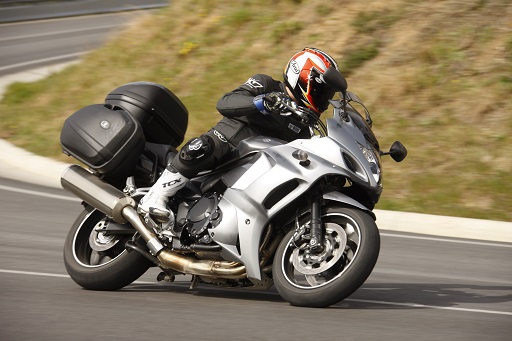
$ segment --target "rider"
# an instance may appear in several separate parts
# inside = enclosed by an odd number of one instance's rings
[[[290,59],[284,70],[284,83],[273,79],[269,75],[258,74],[250,78],[241,86],[223,96],[217,103],[217,109],[224,117],[208,132],[187,142],[167,167],[148,193],[139,202],[139,212],[151,214],[160,220],[168,220],[170,213],[166,205],[167,201],[193,177],[201,171],[210,170],[219,165],[224,157],[237,146],[240,141],[249,137],[263,135],[278,138],[288,142],[298,138],[310,138],[309,128],[291,116],[279,115],[289,110],[282,104],[281,99],[290,106],[298,106],[308,108],[319,115],[326,109],[335,92],[325,84],[320,76],[330,67],[338,68],[334,59],[323,51],[313,48],[305,48]]]

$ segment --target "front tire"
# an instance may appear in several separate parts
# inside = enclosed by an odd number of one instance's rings
[[[311,307],[324,307],[337,303],[350,295],[360,287],[371,273],[376,263],[380,248],[380,236],[374,220],[369,214],[361,210],[336,206],[327,206],[322,213],[324,249],[320,254],[314,254],[309,251],[309,240],[301,237],[309,235],[307,231],[302,235],[294,230],[290,231],[282,240],[276,252],[273,265],[273,273],[274,283],[280,295],[292,305]],[[308,226],[308,222],[302,222],[302,226]]]
[[[73,224],[67,236],[64,248],[64,261],[67,272],[76,283],[86,289],[95,290],[117,290],[133,282],[145,273],[151,265],[148,260],[136,252],[127,252],[124,244],[134,236],[132,235],[110,235],[100,232],[112,221],[99,211],[91,207],[87,207],[79,216]]]

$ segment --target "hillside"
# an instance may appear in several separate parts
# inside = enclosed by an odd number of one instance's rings
[[[153,14],[142,17],[100,49],[86,56],[82,62],[44,80],[33,84],[13,84],[0,105],[0,137],[38,154],[73,162],[60,153],[59,136],[64,119],[82,106],[102,102],[108,92],[123,83],[140,80],[153,81],[167,86],[183,100],[191,115],[187,136],[192,137],[204,132],[220,118],[214,106],[222,94],[234,88],[256,73],[266,73],[281,80],[283,67],[294,52],[308,45],[324,49],[337,59],[352,91],[364,100],[373,116],[375,132],[383,148],[398,139],[407,146],[410,156],[402,163],[396,164],[389,158],[384,159],[384,195],[377,208],[512,221],[512,3],[507,0],[428,1],[398,0],[375,1],[267,0],[224,1],[193,0],[184,2],[172,1],[170,6]]]

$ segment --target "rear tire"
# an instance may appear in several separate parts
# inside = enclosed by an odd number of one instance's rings
[[[374,220],[369,214],[361,210],[330,205],[322,211],[322,219],[324,235],[324,251],[318,255],[309,252],[307,239],[298,238],[295,230],[290,231],[282,240],[276,252],[273,265],[273,273],[274,283],[280,295],[292,305],[311,307],[324,307],[337,303],[350,295],[362,285],[373,270],[379,254],[380,246],[380,236]],[[304,226],[309,222],[303,221],[300,226]]]
[[[111,220],[99,211],[91,207],[87,207],[79,216],[73,224],[67,236],[64,247],[64,261],[67,272],[76,283],[86,289],[95,290],[117,290],[133,282],[145,273],[152,264],[145,258],[136,252],[126,252],[125,243],[132,239],[133,235],[107,235],[98,230],[105,228]]]

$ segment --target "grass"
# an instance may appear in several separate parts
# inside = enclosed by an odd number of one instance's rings
[[[324,49],[335,57],[348,79],[349,88],[362,98],[372,114],[375,132],[384,148],[398,138],[409,150],[409,157],[399,165],[384,157],[384,193],[377,208],[426,213],[512,221],[512,36],[509,15],[512,11],[510,2],[499,0],[421,2],[408,0],[394,0],[366,2],[349,1],[340,6],[320,0],[300,1],[287,0],[275,1],[260,0],[228,1],[191,0],[184,2],[172,1],[169,7],[140,18],[118,36],[114,37],[101,48],[87,55],[82,62],[39,82],[13,84],[0,104],[0,137],[38,154],[70,162],[61,152],[59,142],[60,129],[66,117],[83,106],[102,102],[108,92],[124,83],[141,80],[161,83],[176,93],[189,109],[190,117],[187,138],[202,134],[221,118],[214,108],[218,99],[256,73],[266,73],[281,80],[283,67],[294,52],[308,46]]]
[[[378,56],[379,52],[378,45],[380,44],[375,40],[370,43],[358,46],[354,49],[347,49],[343,61],[340,66],[343,70],[347,70],[344,72],[344,76],[349,76],[355,70],[360,67],[365,63],[373,59]]]

